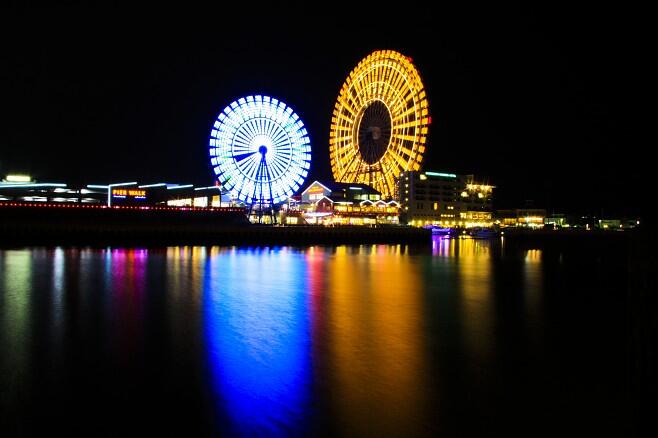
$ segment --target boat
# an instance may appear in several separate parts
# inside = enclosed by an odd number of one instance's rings
[[[432,235],[439,236],[450,236],[454,235],[454,230],[451,228],[447,228],[435,226],[430,226],[432,227],[425,227],[431,230]]]
[[[474,228],[469,231],[470,236],[475,239],[489,239],[498,237],[499,233],[495,230],[490,228]]]

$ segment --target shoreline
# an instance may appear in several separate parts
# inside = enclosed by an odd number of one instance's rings
[[[115,246],[246,245],[250,246],[279,245],[349,244],[391,243],[396,244],[428,244],[432,242],[431,230],[416,227],[393,225],[363,226],[342,225],[332,226],[310,225],[258,225],[249,223],[243,209],[231,208],[203,209],[154,208],[153,209],[53,206],[49,207],[34,205],[11,206],[0,203],[0,247],[33,246]],[[505,229],[503,236],[496,236],[491,240],[522,249],[582,249],[607,250],[625,248],[637,244],[646,233],[641,230],[613,231],[593,230],[539,230]]]
[[[316,225],[271,226],[250,224],[242,209],[139,209],[107,208],[78,208],[56,207],[40,208],[21,206],[0,209],[0,246],[31,246],[35,245],[100,246],[113,245],[120,246],[207,245],[359,244],[364,243],[431,243],[431,234],[429,230],[403,226],[341,226],[327,227]]]
[[[126,226],[119,228],[107,227],[95,229],[76,230],[53,227],[46,229],[16,230],[7,235],[6,228],[2,231],[4,236],[0,241],[0,247],[15,246],[194,246],[239,245],[255,246],[278,245],[353,244],[387,243],[394,244],[431,244],[431,233],[426,230],[403,227],[370,227],[348,226],[327,227],[319,226],[269,226],[247,225],[242,227],[230,226],[222,226],[199,229],[193,229],[189,226],[171,227],[154,226],[146,227],[136,227]]]

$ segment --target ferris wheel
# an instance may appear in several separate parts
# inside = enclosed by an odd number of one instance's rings
[[[308,134],[301,119],[284,103],[268,96],[255,95],[241,98],[227,106],[219,115],[212,128],[209,142],[211,163],[220,185],[231,193],[233,197],[250,208],[250,215],[255,211],[260,223],[266,210],[271,216],[272,223],[275,222],[274,207],[283,202],[298,190],[308,174],[311,158],[311,148]]]
[[[425,148],[430,121],[427,98],[420,76],[411,59],[395,51],[374,51],[361,61],[350,73],[340,91],[333,113],[330,134],[330,157],[333,175],[337,182],[364,183],[373,187],[386,198],[394,197],[396,180],[402,171],[419,170]]]

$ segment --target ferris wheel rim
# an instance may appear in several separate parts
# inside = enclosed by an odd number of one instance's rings
[[[234,100],[221,111],[214,122],[209,141],[211,163],[219,183],[234,195],[236,199],[246,204],[253,203],[258,192],[262,202],[263,192],[267,191],[272,203],[281,203],[299,189],[308,175],[310,164],[310,140],[302,119],[287,105],[282,101],[272,97],[260,95],[251,95]]]
[[[330,159],[335,179],[340,182],[369,183],[388,197],[394,193],[394,179],[404,170],[417,170],[420,166],[425,148],[429,118],[426,94],[420,75],[410,59],[398,52],[390,50],[373,52],[362,59],[352,70],[341,87],[334,109],[330,133]],[[375,160],[361,154],[363,139],[357,136],[363,132],[361,125],[369,107],[377,100],[382,102],[387,110],[391,120],[390,137],[385,149]]]

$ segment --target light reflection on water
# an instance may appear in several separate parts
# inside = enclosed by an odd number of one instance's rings
[[[268,250],[234,250],[220,251],[211,255],[207,262],[202,261],[206,268],[203,280],[203,315],[208,358],[212,372],[212,380],[222,407],[226,410],[233,430],[242,433],[265,433],[280,428],[285,431],[296,430],[303,424],[310,391],[310,313],[307,305],[305,257],[303,253],[289,251],[285,249]]]
[[[476,419],[489,417],[486,411],[495,391],[510,391],[501,387],[504,337],[508,316],[524,321],[530,343],[535,349],[542,338],[544,279],[541,251],[527,251],[505,262],[497,246],[488,241],[436,238],[430,248],[415,249],[404,245],[374,245],[300,248],[174,247],[163,249],[34,249],[0,250],[0,373],[1,405],[14,413],[9,427],[19,427],[44,406],[30,404],[34,390],[53,394],[46,397],[55,413],[91,399],[92,404],[135,403],[134,408],[145,404],[180,417],[179,422],[189,428],[188,417],[199,418],[191,431],[230,431],[241,434],[417,435],[455,429],[453,414],[469,408]],[[506,306],[511,297],[519,297],[519,308]],[[41,377],[44,366],[50,376],[45,384]]]

